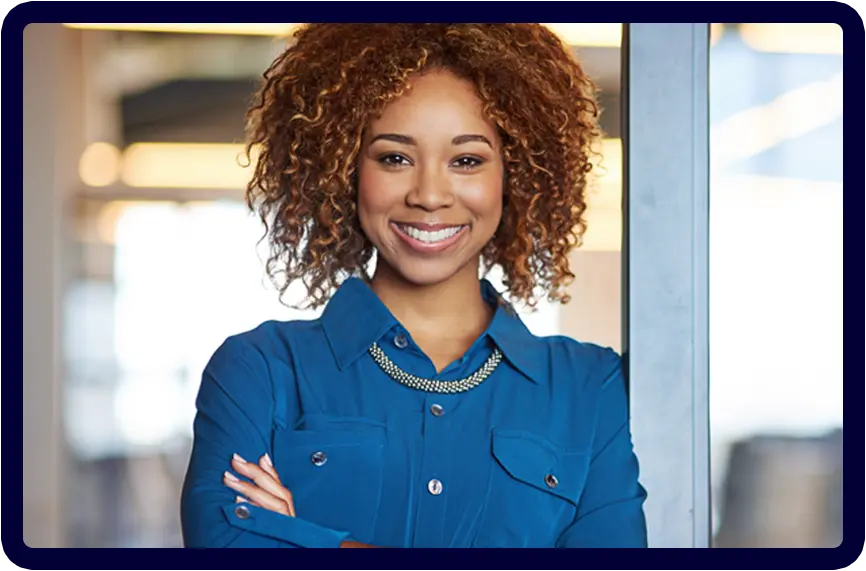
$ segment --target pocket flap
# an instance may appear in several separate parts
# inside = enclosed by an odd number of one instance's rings
[[[589,454],[573,452],[558,447],[543,437],[523,431],[496,429],[493,433],[493,454],[497,461],[510,476],[524,483],[567,500],[577,505],[585,483],[589,461]]]

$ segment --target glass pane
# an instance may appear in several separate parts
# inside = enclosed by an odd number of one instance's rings
[[[729,24],[711,50],[711,141],[710,312],[712,483],[716,547],[836,546],[841,538],[842,318],[842,31],[833,24]]]

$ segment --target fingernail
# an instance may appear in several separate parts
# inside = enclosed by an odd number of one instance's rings
[[[266,453],[262,458],[262,459],[267,466],[272,467],[273,467],[272,461],[271,460],[268,454]]]
[[[240,496],[236,496],[236,503],[246,503],[249,501],[244,498]]]
[[[233,474],[227,471],[225,472],[224,473],[224,477],[228,480],[232,482],[239,482],[240,480]]]
[[[246,460],[244,459],[236,453],[234,455],[233,453],[233,458],[237,461],[242,464],[246,464]]]

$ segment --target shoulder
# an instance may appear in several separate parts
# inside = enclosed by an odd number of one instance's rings
[[[313,320],[298,320],[284,321],[272,320],[266,321],[252,329],[234,334],[226,338],[214,352],[208,364],[208,368],[230,363],[243,363],[250,367],[268,366],[290,361],[293,353],[293,346],[300,340],[308,339],[313,342],[317,330],[322,330],[319,319]]]
[[[612,348],[590,342],[582,341],[563,335],[551,335],[553,336],[534,337],[537,345],[553,360],[590,368],[610,366],[614,364],[618,364],[621,359],[620,355]]]
[[[621,359],[619,355],[613,348],[600,345],[592,342],[582,341],[563,335],[552,335],[554,336],[536,337],[539,342],[547,346],[552,355],[577,360],[589,364],[594,364],[612,360],[616,360]]]
[[[621,375],[623,359],[613,348],[590,342],[582,341],[563,335],[536,337],[537,344],[545,354],[551,365],[550,370],[551,379],[555,381],[560,380],[566,380],[569,384],[592,385],[599,387],[609,383],[611,379]]]
[[[266,321],[253,329],[228,336],[216,349],[205,366],[196,402],[198,408],[207,407],[214,414],[238,406],[252,416],[258,415],[268,419],[273,411],[273,406],[294,376],[295,356],[309,353],[308,347],[293,346],[296,339],[308,339],[316,336],[305,334],[315,331],[317,321]]]

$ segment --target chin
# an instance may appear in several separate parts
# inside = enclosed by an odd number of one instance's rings
[[[410,284],[421,287],[426,287],[441,284],[446,282],[460,273],[461,265],[450,263],[432,263],[429,261],[421,261],[407,260],[402,263],[394,264],[389,264],[394,274]]]
[[[416,268],[408,268],[404,271],[398,272],[406,281],[418,286],[432,286],[441,284],[447,282],[458,273],[454,270],[447,270],[432,268],[414,267]]]

